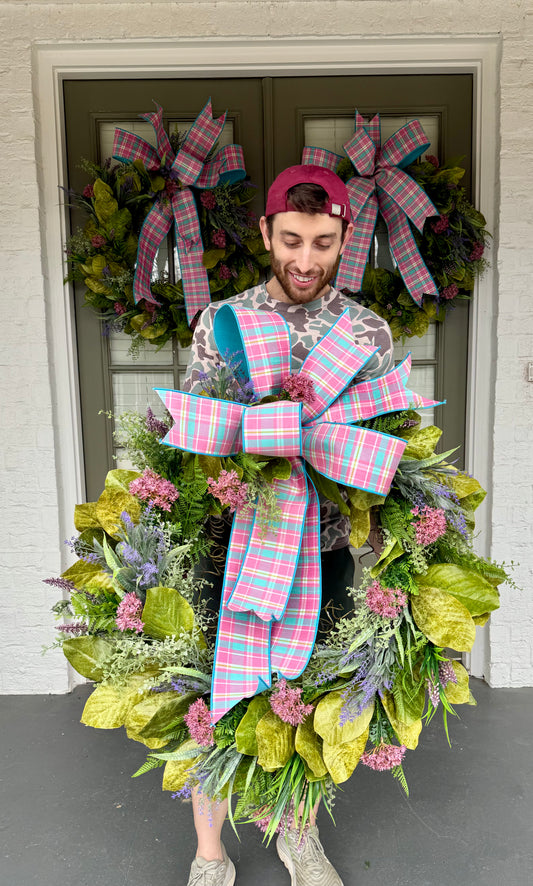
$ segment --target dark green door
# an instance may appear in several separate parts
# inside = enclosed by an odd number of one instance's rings
[[[87,181],[79,166],[81,157],[102,161],[109,153],[115,124],[149,136],[150,125],[141,123],[136,115],[152,110],[154,98],[164,109],[168,129],[190,125],[210,95],[216,117],[228,108],[227,138],[243,145],[248,173],[257,187],[255,210],[262,213],[265,189],[282,168],[300,162],[303,145],[311,144],[342,152],[342,144],[352,135],[354,107],[366,116],[380,111],[384,139],[410,118],[420,118],[431,141],[431,151],[443,159],[461,156],[467,169],[465,180],[468,187],[471,180],[472,79],[470,75],[407,75],[403,76],[359,76],[145,80],[73,80],[64,83],[69,186],[79,191]],[[110,424],[100,411],[118,413],[127,408],[144,412],[151,399],[153,386],[178,386],[187,361],[187,352],[170,343],[160,353],[148,348],[134,360],[128,352],[127,336],[102,336],[100,321],[82,305],[82,292],[76,294],[76,315],[87,495],[90,500],[99,496],[106,471],[116,463]],[[443,446],[448,449],[464,441],[468,327],[468,306],[465,302],[451,313],[445,324],[434,328],[422,339],[411,339],[396,348],[398,358],[411,349],[413,353],[412,386],[425,395],[447,400],[447,406],[424,418],[445,427]],[[72,211],[73,230],[84,221]]]

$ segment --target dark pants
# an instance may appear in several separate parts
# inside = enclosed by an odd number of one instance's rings
[[[353,602],[346,590],[353,585],[354,573],[354,561],[348,546],[335,550],[321,553],[322,589],[322,599],[321,614],[318,628],[317,639],[322,640],[329,629],[347,612],[353,608]],[[207,586],[201,592],[201,599],[206,602],[208,607],[214,614],[218,614],[223,584],[223,574],[225,555],[229,541],[229,526],[221,532],[217,532],[215,559],[208,557],[202,559],[196,569],[196,577],[206,579],[213,587]]]

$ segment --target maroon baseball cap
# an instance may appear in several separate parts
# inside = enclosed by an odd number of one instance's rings
[[[267,217],[278,213],[295,211],[287,197],[287,192],[293,187],[300,184],[309,183],[321,186],[326,192],[329,198],[322,209],[321,213],[351,221],[351,212],[349,196],[345,184],[334,172],[321,166],[308,164],[309,165],[298,165],[287,168],[276,177],[268,192],[265,214]]]

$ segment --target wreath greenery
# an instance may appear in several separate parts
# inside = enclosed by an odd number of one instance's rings
[[[164,765],[163,788],[182,798],[198,783],[206,797],[230,797],[230,821],[255,821],[270,839],[299,809],[304,827],[318,798],[331,810],[337,785],[349,778],[359,762],[377,770],[390,770],[408,791],[402,763],[406,750],[416,748],[422,728],[441,707],[445,725],[456,704],[474,704],[465,668],[448,650],[471,650],[477,628],[499,604],[497,586],[507,578],[505,569],[473,552],[474,511],[486,495],[477,481],[449,464],[450,453],[434,454],[441,431],[434,427],[421,429],[416,412],[394,413],[364,422],[365,426],[404,438],[408,443],[389,494],[384,498],[352,488],[325,492],[343,501],[351,516],[351,543],[359,549],[369,537],[371,520],[381,533],[383,548],[373,567],[365,569],[360,586],[352,590],[353,610],[331,625],[315,649],[303,676],[289,684],[279,679],[271,689],[240,702],[212,727],[207,704],[214,656],[216,614],[211,613],[202,597],[203,581],[196,580],[193,565],[210,545],[205,522],[232,501],[220,472],[233,473],[232,494],[238,494],[248,477],[267,485],[284,459],[256,462],[198,457],[159,443],[169,427],[148,411],[146,418],[132,413],[121,419],[120,439],[138,470],[111,470],[99,501],[76,506],[76,536],[70,542],[79,559],[58,579],[47,579],[65,593],[54,609],[59,623],[57,642],[76,671],[98,684],[85,705],[82,722],[97,728],[126,728],[129,737],[149,747],[148,759],[135,775]]]
[[[81,165],[91,179],[81,193],[69,192],[70,202],[89,215],[85,225],[67,240],[66,257],[70,270],[66,280],[85,283],[85,302],[99,314],[106,325],[119,329],[131,336],[134,353],[147,341],[160,348],[175,334],[183,347],[190,345],[193,336],[185,315],[182,281],[171,283],[165,271],[151,283],[151,291],[159,306],[142,300],[136,305],[133,296],[133,281],[139,236],[144,221],[155,200],[165,201],[177,186],[164,166],[156,172],[149,172],[140,160],[130,164],[117,164],[108,159],[100,166],[85,160]],[[214,301],[225,299],[256,284],[262,279],[269,262],[255,216],[248,206],[254,195],[254,186],[247,180],[232,184],[226,183],[209,190],[194,191],[204,246],[203,263],[207,270],[211,297]],[[173,150],[179,150],[179,140],[171,136]]]
[[[398,270],[391,270],[367,264],[361,290],[357,295],[357,300],[387,320],[395,339],[414,336],[424,336],[432,320],[443,321],[448,311],[456,301],[470,298],[477,278],[483,273],[487,265],[484,253],[490,237],[484,216],[468,201],[465,188],[459,185],[466,171],[456,159],[441,165],[436,157],[428,155],[424,161],[412,164],[405,169],[425,191],[439,212],[439,217],[427,219],[421,234],[411,225],[412,232],[424,262],[435,280],[439,293],[439,298],[426,296],[420,308],[412,299]],[[356,173],[347,157],[339,165],[337,172],[345,182]],[[343,290],[348,295],[356,294]]]

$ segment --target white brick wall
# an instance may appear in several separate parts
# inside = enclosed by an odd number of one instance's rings
[[[3,494],[1,546],[3,612],[0,622],[0,692],[56,692],[68,689],[68,674],[60,654],[41,656],[40,648],[52,635],[49,607],[58,595],[40,580],[59,571],[62,557],[57,469],[57,412],[49,365],[50,337],[44,305],[43,262],[38,191],[39,175],[35,152],[36,113],[32,91],[32,51],[37,41],[78,43],[156,37],[253,36],[268,37],[345,35],[376,37],[450,35],[450,47],[459,36],[502,35],[502,53],[500,88],[501,148],[497,188],[501,201],[497,234],[499,288],[494,399],[492,557],[519,562],[514,578],[521,589],[505,588],[502,609],[494,618],[490,630],[491,653],[488,677],[493,686],[533,684],[531,641],[533,549],[533,457],[531,448],[533,385],[526,380],[527,363],[533,360],[533,300],[530,290],[533,273],[533,146],[533,8],[530,0],[339,0],[276,2],[258,0],[159,2],[0,2],[0,113],[4,124],[0,136],[0,189],[3,205],[0,220],[0,291],[3,331],[0,361],[2,380],[2,415],[0,467]],[[54,109],[39,108],[41,117]],[[55,163],[55,157],[45,157],[44,163]]]

